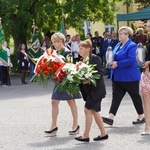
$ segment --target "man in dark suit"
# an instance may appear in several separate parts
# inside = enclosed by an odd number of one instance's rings
[[[102,37],[100,35],[99,37],[99,32],[97,31],[95,31],[95,37],[92,38],[93,45],[95,52],[92,52],[95,54],[99,56],[100,56],[100,46]]]
[[[108,42],[106,44],[108,50],[108,47],[112,47],[112,51],[113,50],[117,43],[117,40],[112,39],[112,35],[113,34],[109,33],[107,35],[107,40]],[[107,79],[110,79],[110,69],[107,69],[107,75],[108,75]]]
[[[100,53],[102,61],[103,66],[105,66],[106,63],[105,58],[105,54],[108,46],[108,42],[107,37],[108,32],[104,32],[103,34],[103,38],[101,39],[100,48]]]

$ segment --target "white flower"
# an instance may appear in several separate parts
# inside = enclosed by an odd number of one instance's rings
[[[86,79],[91,78],[92,74],[93,73],[87,73],[86,75],[85,73],[85,77]]]
[[[68,76],[67,74],[67,79],[71,82],[73,82],[73,77],[70,73]]]
[[[79,62],[75,65],[79,67],[78,68],[79,70],[85,67],[86,67],[87,69],[88,65],[80,61],[81,62]]]
[[[69,70],[71,74],[76,74],[77,72],[77,70],[75,64],[67,63],[66,63],[62,69],[66,71]]]

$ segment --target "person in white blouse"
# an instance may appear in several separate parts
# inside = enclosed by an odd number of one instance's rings
[[[6,87],[10,85],[11,85],[9,71],[9,67],[12,67],[12,65],[10,57],[10,50],[7,45],[7,43],[5,40],[2,45],[2,49],[6,51],[7,53],[8,59],[7,64],[2,61],[2,83],[4,87]]]
[[[76,40],[72,45],[72,50],[74,59],[73,57],[74,64],[75,63],[80,60],[81,56],[80,58],[79,51],[79,47],[80,41],[81,43],[80,36],[78,35],[76,35]]]

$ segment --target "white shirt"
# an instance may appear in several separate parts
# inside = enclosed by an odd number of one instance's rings
[[[72,45],[74,46],[72,46],[72,52],[76,52],[74,53],[74,58],[78,58],[78,53],[79,53],[79,44],[77,43],[77,41],[75,41]],[[77,52],[77,53],[76,53]]]
[[[8,65],[6,65],[2,60],[2,66],[10,66],[10,62],[11,64],[10,59],[10,49],[9,49],[6,47],[5,47],[2,45],[3,50],[7,51],[8,61]]]

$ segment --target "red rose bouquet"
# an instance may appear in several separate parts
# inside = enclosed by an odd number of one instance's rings
[[[59,73],[64,65],[65,65],[65,63],[62,58],[63,57],[58,56],[55,51],[56,50],[48,49],[38,60],[36,64],[34,72],[35,73],[34,80],[36,76],[37,79],[38,77],[38,81],[40,85],[43,84],[44,88],[47,84],[48,79],[50,79],[54,81],[54,82],[57,81],[61,81],[63,79],[63,75]],[[59,76],[57,75],[60,74]]]

